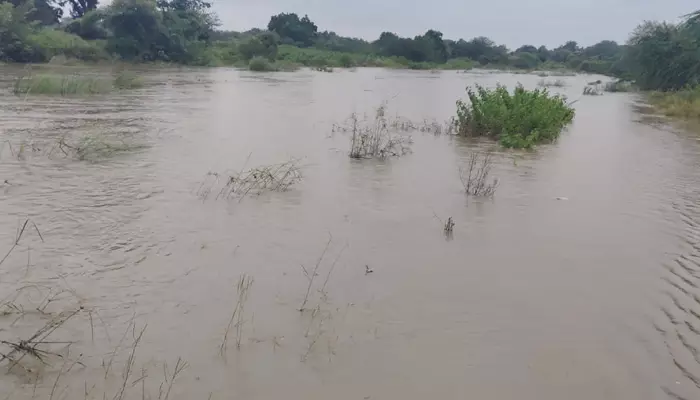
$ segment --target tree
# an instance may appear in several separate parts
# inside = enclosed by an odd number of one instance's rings
[[[11,4],[16,7],[27,5],[30,8],[25,17],[27,21],[34,21],[44,26],[51,25],[58,23],[63,14],[62,5],[61,3],[55,0],[0,0],[0,4],[7,3]]]
[[[515,50],[515,53],[531,53],[536,54],[538,53],[538,49],[534,46],[530,45],[524,45]]]
[[[75,18],[79,18],[84,16],[87,12],[92,11],[97,9],[98,4],[98,0],[62,0],[58,3],[63,7],[70,4],[70,11],[71,17]]]
[[[646,22],[636,28],[629,40],[626,54],[627,62],[630,68],[630,72],[640,86],[645,89],[662,90],[673,90],[700,83],[700,45],[697,33],[693,28],[683,24],[677,26],[669,23]]]
[[[314,42],[317,36],[318,28],[306,15],[300,19],[296,13],[282,13],[277,15],[272,16],[268,24],[268,30],[277,33],[283,42],[287,42],[298,45],[302,47],[310,47]]]

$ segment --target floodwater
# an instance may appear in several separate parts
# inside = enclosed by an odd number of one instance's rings
[[[489,144],[413,131],[413,154],[383,161],[348,159],[349,135],[331,129],[353,112],[370,113],[385,100],[389,113],[418,121],[450,118],[467,85],[517,84],[533,88],[541,78],[533,75],[378,70],[260,74],[224,69],[143,70],[145,89],[87,98],[13,97],[9,92],[12,76],[22,71],[5,67],[2,71],[0,188],[1,256],[13,246],[18,227],[28,217],[32,223],[1,267],[0,298],[17,297],[0,318],[0,340],[28,339],[61,311],[81,310],[44,340],[42,362],[31,355],[0,376],[0,398],[23,399],[125,398],[216,399],[442,399],[595,400],[700,399],[700,143],[697,136],[640,113],[634,94],[579,95],[590,76],[564,77],[568,87],[556,89],[576,101],[576,120],[557,143],[529,152],[496,152],[493,173],[501,182],[493,199],[469,199],[463,194],[458,171],[474,148],[484,150]],[[229,200],[197,196],[208,174],[286,161],[291,157],[302,158],[303,181],[288,190]],[[76,160],[51,147],[62,137],[76,138],[115,133],[140,143],[134,149],[97,160]],[[238,326],[235,319],[224,350],[221,344],[238,297],[236,284],[243,273],[253,278]],[[437,217],[456,221],[452,238],[446,238]],[[302,265],[311,275],[331,236],[310,290]],[[179,358],[187,366],[172,379]],[[308,290],[306,312],[298,311]]]

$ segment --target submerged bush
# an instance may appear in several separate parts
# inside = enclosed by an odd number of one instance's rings
[[[48,95],[59,95],[64,96],[77,95],[101,94],[108,93],[113,90],[113,81],[100,77],[82,76],[75,74],[73,75],[39,75],[21,76],[14,82],[13,93],[17,95],[39,94]]]
[[[28,75],[18,77],[15,81],[13,88],[13,93],[17,95],[58,95],[62,96],[106,94],[111,92],[116,89],[134,89],[143,87],[143,81],[134,73],[127,71],[121,71],[114,79],[104,76],[85,76],[77,74],[66,75],[54,74]]]
[[[591,86],[586,86],[583,91],[583,95],[593,96],[597,96],[602,95],[602,94],[598,86],[599,85],[589,85]]]
[[[566,86],[566,82],[560,79],[554,80],[555,81],[541,79],[538,83],[538,86],[543,87],[564,87]]]
[[[274,71],[275,69],[273,65],[266,58],[257,56],[259,57],[254,57],[250,60],[249,65],[249,69],[252,71],[261,72],[265,72]]]
[[[467,88],[470,103],[457,100],[457,118],[456,123],[459,134],[470,136],[485,136],[498,140],[504,147],[515,148],[529,148],[540,142],[551,142],[557,139],[564,127],[572,122],[575,112],[566,102],[564,97],[557,95],[550,95],[546,89],[526,90],[521,85],[517,86],[513,94],[508,91],[506,87],[500,85],[495,89],[487,89],[480,86],[476,86],[476,91]]]

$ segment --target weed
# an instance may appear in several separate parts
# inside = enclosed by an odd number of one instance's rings
[[[459,134],[469,136],[485,136],[498,140],[504,147],[517,148],[530,148],[539,142],[551,142],[557,139],[564,127],[571,123],[575,114],[574,109],[566,102],[565,97],[557,95],[550,95],[547,89],[526,90],[521,85],[517,86],[512,94],[503,86],[499,86],[495,89],[487,89],[477,85],[476,90],[467,89],[470,104],[458,99],[456,125]]]
[[[236,346],[239,350],[241,345],[243,325],[245,324],[244,318],[245,306],[249,296],[249,292],[253,284],[254,280],[253,278],[244,273],[240,277],[237,284],[237,299],[223,338],[220,348],[221,355],[224,356],[226,352],[229,332],[233,326],[235,328],[236,342]]]
[[[282,192],[287,190],[293,185],[301,181],[302,177],[301,170],[299,165],[300,159],[292,159],[283,163],[257,167],[237,172],[231,172],[223,173],[211,172],[207,173],[207,177],[198,190],[198,194],[200,198],[204,199],[208,198],[213,188],[217,186],[223,178],[223,186],[215,198],[229,199],[236,196],[241,200],[249,194],[260,195],[265,192]]]
[[[469,156],[466,168],[459,167],[460,177],[465,193],[472,196],[489,197],[493,196],[499,184],[498,179],[494,179],[489,183],[489,176],[492,166],[492,154],[488,152],[481,154],[477,152],[471,152]]]

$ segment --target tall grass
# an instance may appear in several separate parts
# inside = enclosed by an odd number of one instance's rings
[[[546,89],[526,90],[521,85],[517,86],[512,94],[503,86],[498,85],[496,89],[487,89],[477,85],[476,90],[467,87],[469,103],[457,100],[457,125],[458,133],[467,136],[485,136],[499,141],[504,147],[515,148],[530,148],[539,143],[546,142],[551,142],[557,139],[564,128],[572,122],[575,112],[561,95],[551,95]]]
[[[75,74],[73,75],[36,75],[22,76],[16,79],[13,88],[13,93],[17,95],[26,95],[33,94],[69,96],[76,95],[105,94],[113,91],[113,83],[108,79],[97,77],[83,76]]]
[[[673,92],[653,92],[648,95],[649,102],[665,115],[673,117],[677,117],[691,119],[700,119],[700,86],[695,87]]]
[[[111,92],[116,89],[134,89],[143,87],[143,81],[134,73],[127,71],[121,71],[113,78],[102,76],[86,76],[78,74],[65,75],[55,74],[34,74],[17,77],[12,88],[15,95],[55,95],[66,96],[87,95],[106,94]]]

